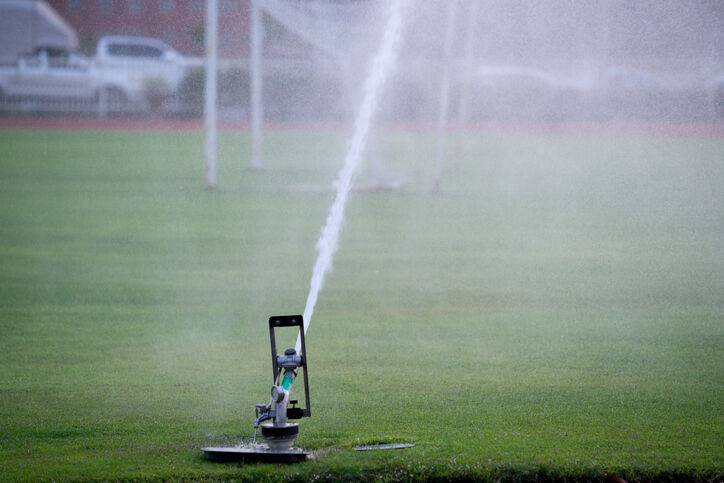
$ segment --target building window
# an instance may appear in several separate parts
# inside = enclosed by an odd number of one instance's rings
[[[231,0],[222,0],[221,7],[221,12],[224,13],[229,13],[233,12],[233,1]]]
[[[219,41],[220,47],[226,50],[230,49],[233,45],[234,39],[233,33],[228,31],[222,31],[220,34],[220,43]]]
[[[95,47],[96,43],[95,37],[91,31],[80,31],[79,34],[79,51],[87,53],[93,52]]]
[[[192,7],[192,11],[195,12],[202,12],[203,10],[203,1],[201,0],[193,0],[191,5]]]
[[[112,0],[99,0],[99,10],[103,12],[110,12],[112,9]]]
[[[166,12],[173,12],[175,9],[175,0],[162,0],[161,3],[161,11]]]
[[[194,29],[190,32],[191,40],[191,45],[194,52],[203,52],[205,44],[205,34],[204,29],[200,28],[196,28],[198,29]]]
[[[66,8],[69,10],[78,10],[80,7],[80,0],[66,0]]]
[[[131,14],[132,13],[139,13],[143,11],[144,5],[143,0],[131,0],[129,6]]]

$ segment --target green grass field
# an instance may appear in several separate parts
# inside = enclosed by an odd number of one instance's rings
[[[347,135],[333,130],[267,132],[265,170],[249,172],[247,132],[221,132],[218,190],[203,189],[203,136],[200,132],[2,131],[0,136],[0,480],[256,479],[307,480],[603,479],[608,471],[630,480],[680,479],[723,480],[724,468],[724,139],[591,135],[469,134],[459,155],[448,162],[439,193],[431,193],[435,142],[431,135],[395,131],[379,141],[386,168],[407,181],[398,191],[356,191],[351,197],[333,272],[328,277],[307,335],[313,418],[302,420],[298,445],[316,452],[316,460],[293,466],[216,464],[203,460],[201,446],[234,444],[252,437],[253,404],[267,402],[271,379],[267,317],[303,311],[315,254],[314,245],[334,194],[327,189],[342,161]],[[411,441],[414,449],[355,453],[355,444]],[[360,183],[376,179],[367,169]]]

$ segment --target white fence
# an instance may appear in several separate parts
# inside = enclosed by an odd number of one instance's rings
[[[145,113],[136,107],[123,102],[116,102],[108,100],[105,103],[96,99],[71,98],[44,96],[14,96],[0,98],[0,112],[11,114],[15,113],[22,114],[46,114],[53,113],[83,115],[98,117],[105,117],[109,115],[139,115]]]

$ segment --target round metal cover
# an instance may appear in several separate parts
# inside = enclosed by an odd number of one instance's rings
[[[235,447],[207,447],[201,448],[207,460],[218,462],[264,463],[293,463],[302,462],[312,457],[310,453],[300,450],[274,450],[253,448]]]

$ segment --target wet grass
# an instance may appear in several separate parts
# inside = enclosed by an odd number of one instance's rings
[[[202,459],[200,446],[233,444],[250,437],[254,403],[265,402],[270,385],[267,316],[303,311],[317,237],[333,194],[316,188],[331,183],[345,148],[344,132],[268,132],[266,168],[260,172],[248,171],[246,132],[221,133],[218,190],[203,190],[201,133],[30,131],[0,131],[0,480],[246,479],[309,480],[604,479],[607,471],[631,480],[720,480],[724,475],[724,196],[724,143],[721,139],[507,134],[467,136],[464,150],[447,164],[439,194],[431,194],[434,145],[431,136],[400,132],[380,140],[387,178],[406,180],[398,191],[358,191],[351,197],[339,252],[318,304],[308,337],[313,418],[303,420],[298,444],[317,453],[316,460],[295,466],[213,464]],[[413,442],[414,449],[356,453],[353,446],[378,442]],[[382,180],[371,168],[360,177],[365,186]]]

